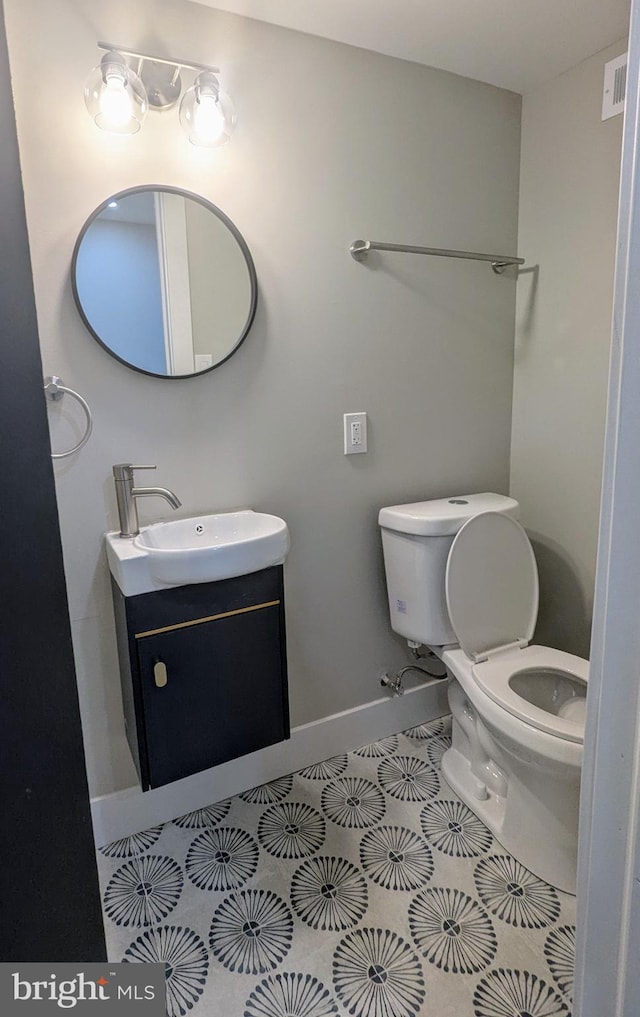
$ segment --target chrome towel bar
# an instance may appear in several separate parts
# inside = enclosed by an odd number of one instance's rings
[[[358,261],[364,260],[370,251],[376,250],[403,253],[418,254],[460,259],[490,262],[493,270],[496,274],[501,274],[507,266],[524,264],[525,259],[512,256],[508,256],[451,250],[409,245],[405,245],[363,240],[355,240],[349,248],[352,257]]]

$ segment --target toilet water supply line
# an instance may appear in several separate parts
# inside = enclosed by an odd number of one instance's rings
[[[422,663],[425,659],[432,658],[437,659],[436,654],[429,650],[426,654],[421,654],[419,650],[422,644],[409,640],[408,644],[416,662],[403,667],[393,675],[385,671],[380,677],[380,686],[389,688],[392,694],[399,696],[404,695],[403,677],[409,671],[416,671],[425,680],[441,680],[447,678],[447,672],[440,674],[434,674]]]

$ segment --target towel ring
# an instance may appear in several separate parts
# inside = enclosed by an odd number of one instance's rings
[[[49,376],[45,378],[44,390],[46,397],[54,401],[60,401],[65,393],[71,396],[77,400],[81,406],[86,416],[86,427],[84,435],[78,443],[70,449],[64,452],[51,454],[52,459],[59,459],[67,457],[80,450],[86,443],[91,435],[93,424],[91,412],[88,404],[82,396],[72,389],[65,386],[62,380],[59,376]]]

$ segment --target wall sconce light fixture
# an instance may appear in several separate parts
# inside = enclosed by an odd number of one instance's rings
[[[106,52],[100,64],[92,70],[85,84],[84,93],[86,107],[98,127],[104,130],[121,134],[134,134],[140,129],[149,109],[163,111],[173,108],[179,100],[182,91],[181,70],[196,71],[195,80],[183,95],[179,110],[180,123],[194,146],[218,147],[228,140],[235,126],[236,117],[231,98],[220,88],[217,76],[218,68],[139,53],[98,41],[98,47]]]

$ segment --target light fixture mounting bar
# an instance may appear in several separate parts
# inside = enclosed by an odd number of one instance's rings
[[[101,49],[108,52],[115,51],[119,53],[123,56],[145,61],[166,65],[177,68],[184,68],[196,71],[209,71],[215,74],[220,73],[220,69],[214,66],[195,62],[161,57],[154,55],[131,50],[121,46],[102,41],[98,41],[97,45]]]

